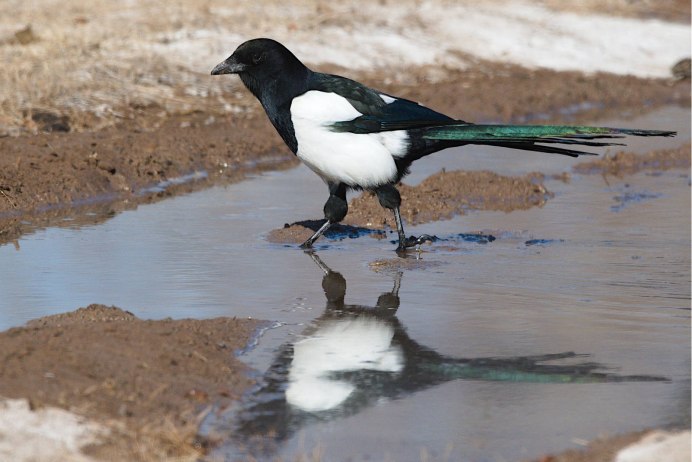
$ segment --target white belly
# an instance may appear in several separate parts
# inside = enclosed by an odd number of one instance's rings
[[[345,99],[333,93],[310,91],[294,100],[291,107],[293,126],[298,144],[298,156],[305,164],[326,181],[341,182],[351,186],[370,188],[389,183],[396,179],[398,172],[393,158],[405,154],[407,144],[407,136],[404,130],[369,134],[356,134],[330,131],[329,126],[335,122],[352,120],[362,115]]]

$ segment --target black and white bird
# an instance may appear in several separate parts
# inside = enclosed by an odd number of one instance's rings
[[[626,135],[645,136],[673,136],[676,132],[576,126],[479,125],[452,118],[409,100],[395,97],[344,77],[312,71],[282,44],[272,39],[258,38],[243,43],[224,61],[213,68],[211,75],[238,74],[243,83],[261,103],[269,119],[292,152],[325,181],[329,189],[329,197],[324,206],[325,223],[301,246],[308,249],[332,224],[342,221],[348,210],[346,194],[348,189],[374,191],[382,206],[393,211],[399,238],[398,251],[421,244],[426,237],[405,236],[399,209],[402,198],[395,186],[408,172],[413,161],[447,148],[469,144],[481,144],[576,157],[590,153],[551,145],[556,144],[591,146],[605,146],[617,144],[603,139],[621,138]]]

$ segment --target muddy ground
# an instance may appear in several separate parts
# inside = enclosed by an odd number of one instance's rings
[[[210,405],[226,406],[250,384],[243,365],[234,358],[233,351],[245,345],[257,324],[253,321],[232,319],[144,321],[116,308],[95,305],[62,315],[42,318],[0,334],[0,397],[27,398],[33,408],[57,406],[108,424],[114,431],[103,443],[86,447],[86,454],[106,460],[155,460],[173,457],[194,458],[208,444],[195,439],[196,424]],[[0,243],[10,242],[38,227],[60,225],[67,216],[93,222],[103,220],[124,209],[202,188],[241,180],[249,174],[297,165],[295,160],[258,109],[257,103],[247,98],[248,112],[232,115],[211,111],[169,117],[154,108],[123,108],[131,117],[101,131],[69,132],[69,119],[37,118],[41,135],[0,138]],[[610,116],[636,115],[664,104],[690,105],[690,81],[643,79],[602,74],[563,73],[480,62],[468,71],[451,71],[441,82],[428,83],[424,69],[412,70],[409,83],[386,84],[383,74],[357,76],[377,88],[421,102],[456,117],[478,121],[533,123],[584,122]],[[445,219],[469,209],[511,210],[539,206],[551,197],[539,172],[515,179],[488,172],[461,172],[439,172],[415,187],[402,186],[404,220],[411,223]],[[575,172],[624,176],[640,169],[689,168],[689,144],[678,149],[640,156],[624,153],[576,166]],[[392,222],[373,198],[366,195],[353,201],[347,224],[381,229]],[[310,231],[292,228],[287,236],[272,234],[276,240],[297,241]],[[170,180],[199,171],[194,180],[178,185]],[[601,460],[597,458],[549,458],[543,460]],[[609,452],[623,445],[626,439],[610,443]],[[166,188],[147,189],[168,181]],[[96,209],[99,213],[85,217],[84,212]],[[285,232],[277,222],[277,233]]]
[[[222,409],[238,398],[240,393],[250,385],[245,366],[233,355],[235,351],[244,347],[258,325],[256,321],[231,318],[146,321],[116,307],[91,305],[71,312],[37,319],[24,326],[0,333],[0,397],[28,399],[32,411],[50,406],[60,407],[109,425],[113,432],[100,443],[84,448],[84,453],[100,460],[167,460],[175,457],[193,458],[205,449],[207,443],[196,438],[196,431],[202,417],[215,408]]]

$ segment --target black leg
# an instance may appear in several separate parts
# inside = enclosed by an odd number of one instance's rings
[[[400,213],[401,198],[397,189],[392,185],[388,184],[379,188],[375,191],[378,197],[380,204],[385,208],[393,210],[399,239],[399,244],[397,248],[397,252],[404,251],[409,248],[417,246],[427,241],[431,241],[432,237],[426,234],[419,237],[414,236],[406,237]]]
[[[395,316],[400,304],[399,291],[401,283],[401,279],[403,274],[400,270],[395,274],[394,286],[390,292],[382,293],[378,298],[375,308],[375,313],[381,316]]]
[[[344,310],[344,301],[346,289],[346,280],[341,274],[330,269],[320,258],[315,252],[309,252],[309,254],[312,259],[324,273],[322,285],[327,301],[327,309]]]
[[[407,239],[404,231],[399,206],[393,209],[399,239],[399,243],[398,250],[402,250],[406,248],[404,244]]]
[[[324,223],[313,235],[300,245],[300,247],[306,249],[311,248],[313,244],[329,227],[332,223],[327,219]]]
[[[411,235],[413,236],[406,237],[403,227],[402,220],[400,214],[399,208],[398,207],[394,209],[395,220],[397,225],[397,229],[399,237],[399,244],[396,250],[398,252],[405,251],[409,248],[418,246],[424,243],[433,241],[433,237],[427,234],[424,234],[418,237]]]
[[[311,248],[314,242],[328,229],[331,224],[340,222],[346,216],[348,209],[348,205],[346,199],[346,185],[342,183],[328,183],[330,195],[324,206],[324,213],[326,220],[324,224],[308,239],[301,245],[301,248]]]

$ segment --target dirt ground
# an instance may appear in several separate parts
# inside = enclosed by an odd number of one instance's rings
[[[144,321],[116,307],[91,305],[71,312],[37,319],[24,326],[0,333],[0,396],[7,398],[27,398],[32,411],[48,406],[60,407],[109,425],[113,433],[102,442],[85,448],[84,453],[100,460],[168,460],[172,458],[193,458],[203,451],[207,443],[196,438],[197,425],[212,406],[223,408],[236,399],[251,383],[246,374],[246,368],[233,354],[245,345],[259,322],[232,318]]]
[[[227,406],[252,384],[232,352],[245,346],[258,324],[254,321],[225,318],[202,320],[141,320],[118,308],[95,305],[39,320],[0,333],[0,398],[27,398],[32,409],[56,406],[107,424],[112,433],[104,442],[86,447],[85,454],[104,460],[194,460],[210,442],[196,440],[197,423],[210,406]],[[209,96],[200,109],[168,111],[153,99],[143,103],[135,99],[113,109],[106,121],[54,110],[28,112],[11,120],[23,119],[29,130],[0,132],[0,244],[14,241],[39,227],[64,225],[69,216],[71,225],[105,220],[122,210],[202,188],[239,181],[257,172],[287,168],[297,163],[252,99],[243,92],[224,95],[240,109],[231,114],[214,104],[216,99]],[[526,123],[569,123],[591,121],[612,116],[624,117],[672,104],[690,107],[690,79],[648,79],[599,73],[588,75],[491,63],[465,57],[474,64],[467,69],[446,69],[431,81],[429,67],[408,67],[406,78],[394,78],[381,71],[357,74],[329,65],[319,70],[347,74],[383,91],[421,102],[434,109],[471,122]],[[403,215],[408,224],[444,219],[471,209],[511,211],[540,205],[550,198],[541,172],[514,178],[487,172],[439,172],[415,187],[402,185]],[[625,152],[575,166],[574,172],[625,176],[641,169],[689,168],[690,145],[640,156]],[[353,201],[346,225],[379,229],[391,225],[392,218],[367,194]],[[588,454],[544,456],[542,462],[601,460],[640,435],[636,434],[595,443]],[[271,240],[297,242],[311,234],[306,227],[294,226],[273,231]],[[689,2],[673,2],[658,17],[689,20]],[[633,15],[650,15],[649,1],[644,3]],[[560,9],[561,2],[550,1],[549,6]]]
[[[651,171],[660,171],[678,168],[679,169],[690,169],[690,159],[691,145],[688,143],[677,148],[671,149],[653,151],[648,153],[639,155],[632,153],[621,151],[612,156],[605,156],[594,160],[586,161],[576,164],[573,168],[574,172],[582,174],[600,174],[607,177],[608,176],[620,177],[646,170]]]

